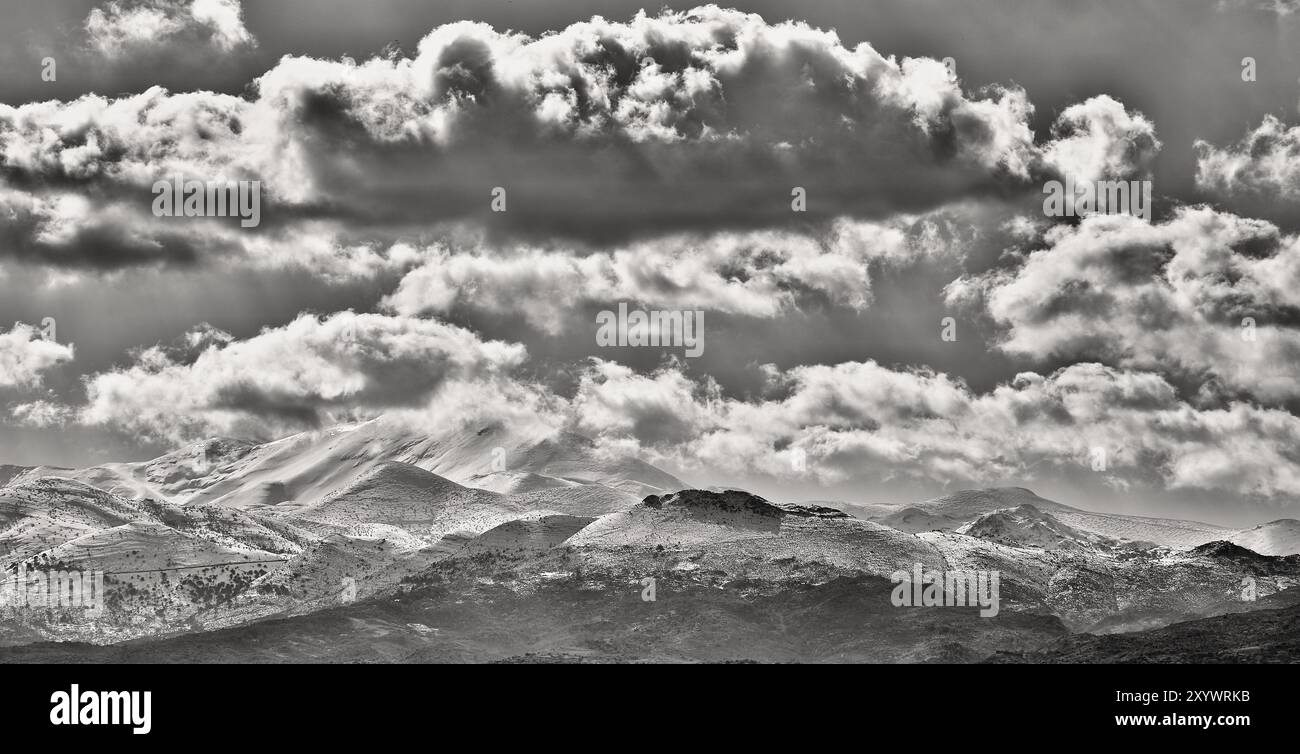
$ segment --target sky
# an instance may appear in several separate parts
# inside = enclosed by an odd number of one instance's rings
[[[589,435],[608,453],[634,453],[696,485],[740,486],[776,499],[902,502],[969,487],[1020,486],[1080,507],[1244,525],[1300,515],[1300,8],[1291,0],[1127,0],[1123,2],[827,2],[645,7],[642,3],[155,0],[15,2],[0,29],[0,324],[0,389],[0,463],[76,466],[149,458],[197,438],[231,435],[263,440],[383,414],[426,431],[489,421]],[[181,181],[257,181],[261,208],[254,228],[229,217],[156,217],[154,184]],[[598,315],[622,304],[644,311],[701,312],[704,348],[598,346]],[[1152,215],[1054,216],[1044,211],[1044,187],[1063,181],[1150,181]]]

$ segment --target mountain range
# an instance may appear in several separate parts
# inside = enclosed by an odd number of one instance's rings
[[[636,458],[613,455],[575,433],[528,436],[495,424],[422,434],[385,419],[309,432],[262,444],[222,437],[194,443],[152,460],[75,469],[8,466],[0,471],[0,576],[43,570],[105,572],[106,614],[92,617],[75,607],[0,606],[0,661],[186,657],[198,661],[847,661],[902,662],[1052,661],[1079,655],[1106,662],[1087,637],[1139,637],[1205,621],[1245,621],[1300,602],[1300,522],[1286,518],[1239,531],[1198,522],[1091,512],[1039,497],[1023,487],[967,490],[923,502],[882,504],[772,502],[743,490],[700,490]],[[984,619],[976,608],[924,609],[896,607],[890,598],[898,572],[998,572],[1001,609]]]

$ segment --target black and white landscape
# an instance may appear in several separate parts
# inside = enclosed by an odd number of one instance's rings
[[[883,1],[647,8],[636,2],[339,3],[307,0],[20,0],[0,28],[0,539],[0,662],[466,662],[1280,663],[1300,661],[1300,6],[1291,0]]]

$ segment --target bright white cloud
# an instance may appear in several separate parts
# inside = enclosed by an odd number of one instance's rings
[[[1266,115],[1262,123],[1236,144],[1220,148],[1203,141],[1197,141],[1197,183],[1200,188],[1221,197],[1230,198],[1243,195],[1287,202],[1300,202],[1300,126],[1287,127],[1281,120],[1271,115]]]
[[[1020,265],[957,281],[948,288],[950,303],[982,301],[991,317],[1005,329],[997,347],[1011,354],[1037,360],[1102,358],[1111,363],[1186,377],[1202,384],[1211,397],[1221,389],[1272,402],[1300,398],[1300,318],[1300,237],[1284,235],[1270,223],[1203,208],[1182,209],[1164,223],[1150,224],[1129,215],[1091,216],[1076,226],[1057,226],[1046,232],[1045,247],[1027,254]]]
[[[429,320],[340,312],[324,318],[304,315],[281,327],[269,328],[248,340],[204,337],[205,347],[190,359],[159,346],[142,351],[131,366],[87,378],[88,402],[79,414],[82,422],[92,425],[111,425],[147,436],[178,440],[215,433],[247,432],[265,436],[323,423],[355,411],[372,415],[386,409],[421,405],[447,383],[460,380],[486,380],[519,364],[525,356],[523,346],[482,340],[466,330]]]
[[[73,358],[74,350],[72,346],[46,339],[40,330],[29,325],[18,323],[10,331],[0,332],[0,388],[32,388],[41,385],[41,372]]]
[[[1121,179],[1135,177],[1147,169],[1162,145],[1156,136],[1154,124],[1140,114],[1129,112],[1122,103],[1107,95],[1099,95],[1065,109],[1053,125],[1053,138],[1044,151],[1045,159],[1063,175],[1090,182],[1105,179]]]
[[[84,23],[89,46],[103,56],[116,59],[166,46],[205,41],[224,52],[255,44],[255,39],[244,25],[242,8],[238,0],[111,0],[91,10]]]
[[[1210,489],[1241,495],[1282,498],[1300,493],[1300,470],[1291,449],[1300,437],[1300,420],[1285,411],[1232,403],[1220,409],[1200,410],[1179,399],[1175,388],[1157,374],[1112,369],[1098,364],[1077,364],[1047,376],[1028,372],[986,394],[975,394],[957,379],[931,372],[890,370],[873,362],[802,366],[772,374],[782,396],[758,401],[718,400],[707,385],[694,384],[672,369],[641,376],[617,364],[597,362],[576,399],[579,427],[624,450],[639,450],[682,469],[787,478],[801,474],[822,483],[849,481],[868,486],[888,479],[914,479],[931,484],[977,486],[1019,479],[1028,482],[1089,468],[1096,447],[1107,451],[1106,480],[1117,486],[1151,489]]]

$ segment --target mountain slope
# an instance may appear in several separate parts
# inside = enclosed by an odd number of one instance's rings
[[[681,480],[635,458],[604,454],[589,439],[567,432],[547,434],[510,431],[499,425],[453,428],[430,434],[392,420],[382,419],[301,433],[260,445],[222,437],[194,443],[147,462],[111,463],[85,469],[63,469],[51,467],[13,468],[11,484],[54,476],[72,479],[131,498],[153,498],[181,504],[210,503],[239,509],[290,502],[309,507],[357,480],[379,465],[396,462],[417,466],[464,485],[514,493],[533,492],[583,485],[602,485],[638,499],[644,495],[687,487]]]
[[[1040,510],[1061,512],[1077,510],[1044,498],[1024,488],[1004,487],[973,490],[964,490],[922,502],[907,504],[860,504],[838,503],[834,505],[858,517],[911,533],[934,531],[952,531],[991,511],[1027,505],[1035,506]]]
[[[1105,538],[1069,527],[1050,514],[1041,511],[1031,504],[1026,503],[1014,508],[996,510],[982,515],[974,521],[961,525],[956,532],[1016,547],[1035,547],[1049,550],[1072,549],[1094,549],[1111,544]]]
[[[1264,555],[1287,555],[1300,554],[1300,521],[1293,519],[1279,519],[1253,528],[1239,531],[1227,539],[1229,541]]]
[[[286,503],[256,508],[287,519],[317,533],[346,530],[360,524],[386,524],[399,527],[430,542],[458,530],[478,534],[524,511],[522,506],[507,496],[463,486],[413,465],[386,461],[375,466],[343,488],[312,504]]]
[[[989,663],[1141,664],[1300,663],[1300,606],[1292,601],[1290,605],[1195,620],[1150,630],[1119,635],[1098,636],[1083,634],[1065,637],[1040,650],[1027,652],[1002,651],[987,659]]]
[[[587,568],[605,572],[649,573],[670,570],[715,575],[723,581],[736,578],[772,581],[825,579],[837,574],[869,574],[884,577],[920,562],[935,569],[943,564],[935,549],[910,535],[875,523],[858,520],[834,509],[813,506],[777,505],[748,493],[736,491],[721,493],[698,490],[686,490],[661,496],[650,496],[632,509],[601,516],[566,542]]]
[[[629,509],[640,502],[637,498],[628,493],[601,485],[591,484],[574,485],[538,490],[510,496],[520,505],[529,510],[552,510],[570,515],[595,517],[608,513]]]
[[[0,566],[9,566],[67,541],[139,520],[154,521],[152,516],[133,508],[109,494],[74,480],[54,478],[45,478],[0,488]]]
[[[0,567],[104,570],[111,613],[99,624],[20,613],[21,635],[100,642],[237,626],[270,618],[352,609],[352,600],[380,603],[416,592],[516,606],[522,619],[554,635],[536,647],[567,654],[566,635],[598,643],[613,595],[633,606],[618,628],[628,642],[604,657],[636,651],[634,638],[655,635],[655,652],[665,657],[717,658],[741,636],[763,645],[760,656],[792,660],[793,644],[776,634],[791,625],[818,626],[816,607],[839,599],[845,610],[823,615],[835,635],[796,644],[806,653],[897,660],[978,660],[1003,644],[1029,646],[1064,629],[1102,633],[1128,632],[1252,608],[1247,592],[1264,602],[1300,583],[1300,558],[1259,554],[1294,550],[1299,522],[1282,519],[1242,533],[1195,522],[1092,513],[1047,500],[1021,487],[967,490],[915,504],[852,506],[867,521],[826,506],[776,503],[742,491],[680,489],[681,481],[635,459],[609,456],[579,435],[517,435],[497,426],[457,427],[429,436],[389,422],[374,421],[301,434],[263,445],[214,438],[138,464],[106,464],[59,479],[50,468],[13,469],[0,493]],[[890,599],[892,574],[919,566],[926,571],[996,571],[1001,579],[998,618],[968,621],[967,614],[897,608]],[[473,623],[492,611],[476,602],[456,614],[470,637],[497,629]],[[528,651],[532,637],[524,630],[497,651]],[[663,612],[641,590],[658,588]],[[0,619],[0,644],[10,635]]]
[[[992,511],[1028,505],[1053,516],[1059,525],[1107,538],[1141,545],[1188,549],[1210,542],[1230,538],[1234,530],[1201,522],[1086,511],[1043,498],[1024,488],[1005,487],[962,491],[923,502],[903,505],[878,504],[862,505],[840,503],[835,505],[859,517],[912,533],[935,531],[954,531]],[[1281,534],[1283,542],[1291,541]]]
[[[917,504],[913,506],[935,515],[940,515],[959,520],[968,521],[976,517],[996,510],[1029,505],[1041,511],[1053,512],[1078,510],[1071,507],[1039,496],[1028,489],[1016,487],[1005,487],[973,490],[964,490]]]
[[[429,455],[427,469],[472,486],[485,486],[531,490],[568,484],[599,484],[638,497],[683,489],[689,486],[675,477],[634,457],[605,454],[589,439],[570,432],[561,432],[546,436],[514,433],[498,424],[478,428],[468,428],[443,436]],[[500,477],[503,471],[514,476],[504,486]]]
[[[542,554],[567,541],[592,522],[593,518],[549,513],[531,513],[498,525],[469,541],[454,557],[461,558],[471,558],[486,555],[512,557],[516,558]]]
[[[1231,535],[1231,529],[1195,521],[1071,510],[1054,513],[1058,520],[1077,529],[1086,530],[1109,538],[1139,543],[1143,542],[1175,549],[1189,549],[1209,542],[1223,539]]]

